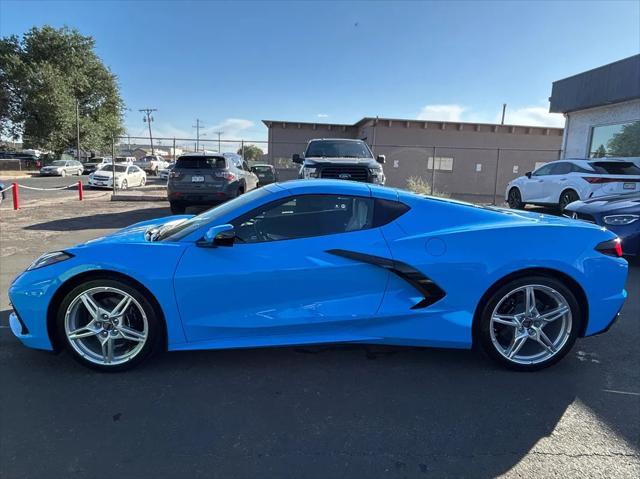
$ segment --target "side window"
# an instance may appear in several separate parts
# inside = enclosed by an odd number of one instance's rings
[[[301,195],[284,199],[263,206],[238,218],[232,222],[236,230],[236,237],[239,243],[254,243],[295,239],[310,237],[343,233],[367,229],[373,227],[373,207],[374,203],[371,198],[334,195]]]
[[[251,171],[246,161],[242,161],[242,166],[245,171]]]
[[[564,162],[559,162],[554,165],[553,172],[552,174],[561,175],[570,173],[572,171],[572,167],[570,163]]]
[[[375,204],[373,220],[373,227],[381,227],[393,221],[408,211],[410,207],[403,203],[396,201],[381,199],[375,199]]]
[[[533,173],[533,176],[544,176],[553,174],[552,169],[554,165],[550,164],[548,164],[543,166],[537,170]]]

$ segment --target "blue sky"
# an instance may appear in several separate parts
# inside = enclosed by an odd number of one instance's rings
[[[502,102],[508,103],[507,123],[562,125],[562,117],[546,114],[552,81],[640,52],[640,2],[546,2],[247,2],[79,1],[73,2],[0,0],[0,35],[20,34],[37,25],[70,26],[96,38],[98,54],[119,78],[122,95],[129,109],[125,122],[130,135],[145,133],[139,108],[149,106],[157,108],[154,127],[158,135],[194,135],[195,118],[203,120],[209,138],[217,130],[224,130],[224,137],[262,139],[267,135],[261,119],[352,123],[364,116],[493,122],[499,118]]]

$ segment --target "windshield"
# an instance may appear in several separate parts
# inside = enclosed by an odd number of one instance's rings
[[[97,169],[100,171],[104,171],[111,172],[115,167],[115,172],[118,173],[124,173],[126,170],[127,166],[115,164],[117,165],[113,166],[110,164],[106,165],[104,165]]]
[[[199,228],[209,223],[214,226],[216,220],[255,200],[270,195],[267,190],[260,188],[251,191],[210,209],[194,217],[161,230],[157,237],[157,241],[166,240],[179,240],[190,234]]]
[[[201,156],[195,156],[191,157],[187,156],[183,156],[178,159],[175,167],[185,169],[207,169],[216,168],[221,169],[226,168],[226,161],[224,157],[219,157],[213,156],[209,157]]]
[[[592,162],[591,165],[597,173],[603,174],[624,175],[640,175],[640,168],[631,162]]]
[[[372,158],[372,155],[368,147],[364,142],[360,141],[328,140],[317,140],[309,143],[304,157],[316,157],[337,158],[341,157],[345,158]]]
[[[57,161],[53,161],[52,164],[54,166],[64,166],[66,165],[66,161],[62,160],[55,160]]]

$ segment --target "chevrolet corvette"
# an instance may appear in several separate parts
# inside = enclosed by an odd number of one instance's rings
[[[118,371],[136,366],[157,351],[261,347],[329,343],[357,343],[457,348],[479,347],[490,357],[508,368],[527,371],[549,367],[567,354],[578,338],[603,333],[613,324],[626,298],[627,265],[617,235],[596,225],[536,213],[481,206],[418,195],[377,185],[336,180],[308,180],[269,184],[197,215],[172,216],[135,224],[107,236],[41,256],[13,281],[8,292],[13,308],[9,323],[14,334],[29,348],[67,351],[82,364],[103,371]]]

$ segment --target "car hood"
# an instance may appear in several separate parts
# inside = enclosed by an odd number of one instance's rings
[[[595,213],[624,210],[631,212],[640,212],[640,194],[630,194],[624,195],[607,196],[598,198],[594,198],[583,201],[577,201],[572,203],[566,208],[568,211],[591,214]]]
[[[352,164],[370,166],[374,166],[379,165],[375,159],[371,158],[346,158],[342,157],[332,158],[314,157],[305,158],[304,162],[305,166],[309,166],[325,164]]]
[[[147,242],[147,231],[164,226],[170,223],[176,223],[191,218],[195,215],[175,215],[136,223],[108,235],[91,240],[77,246],[92,245],[99,243],[122,243]]]

